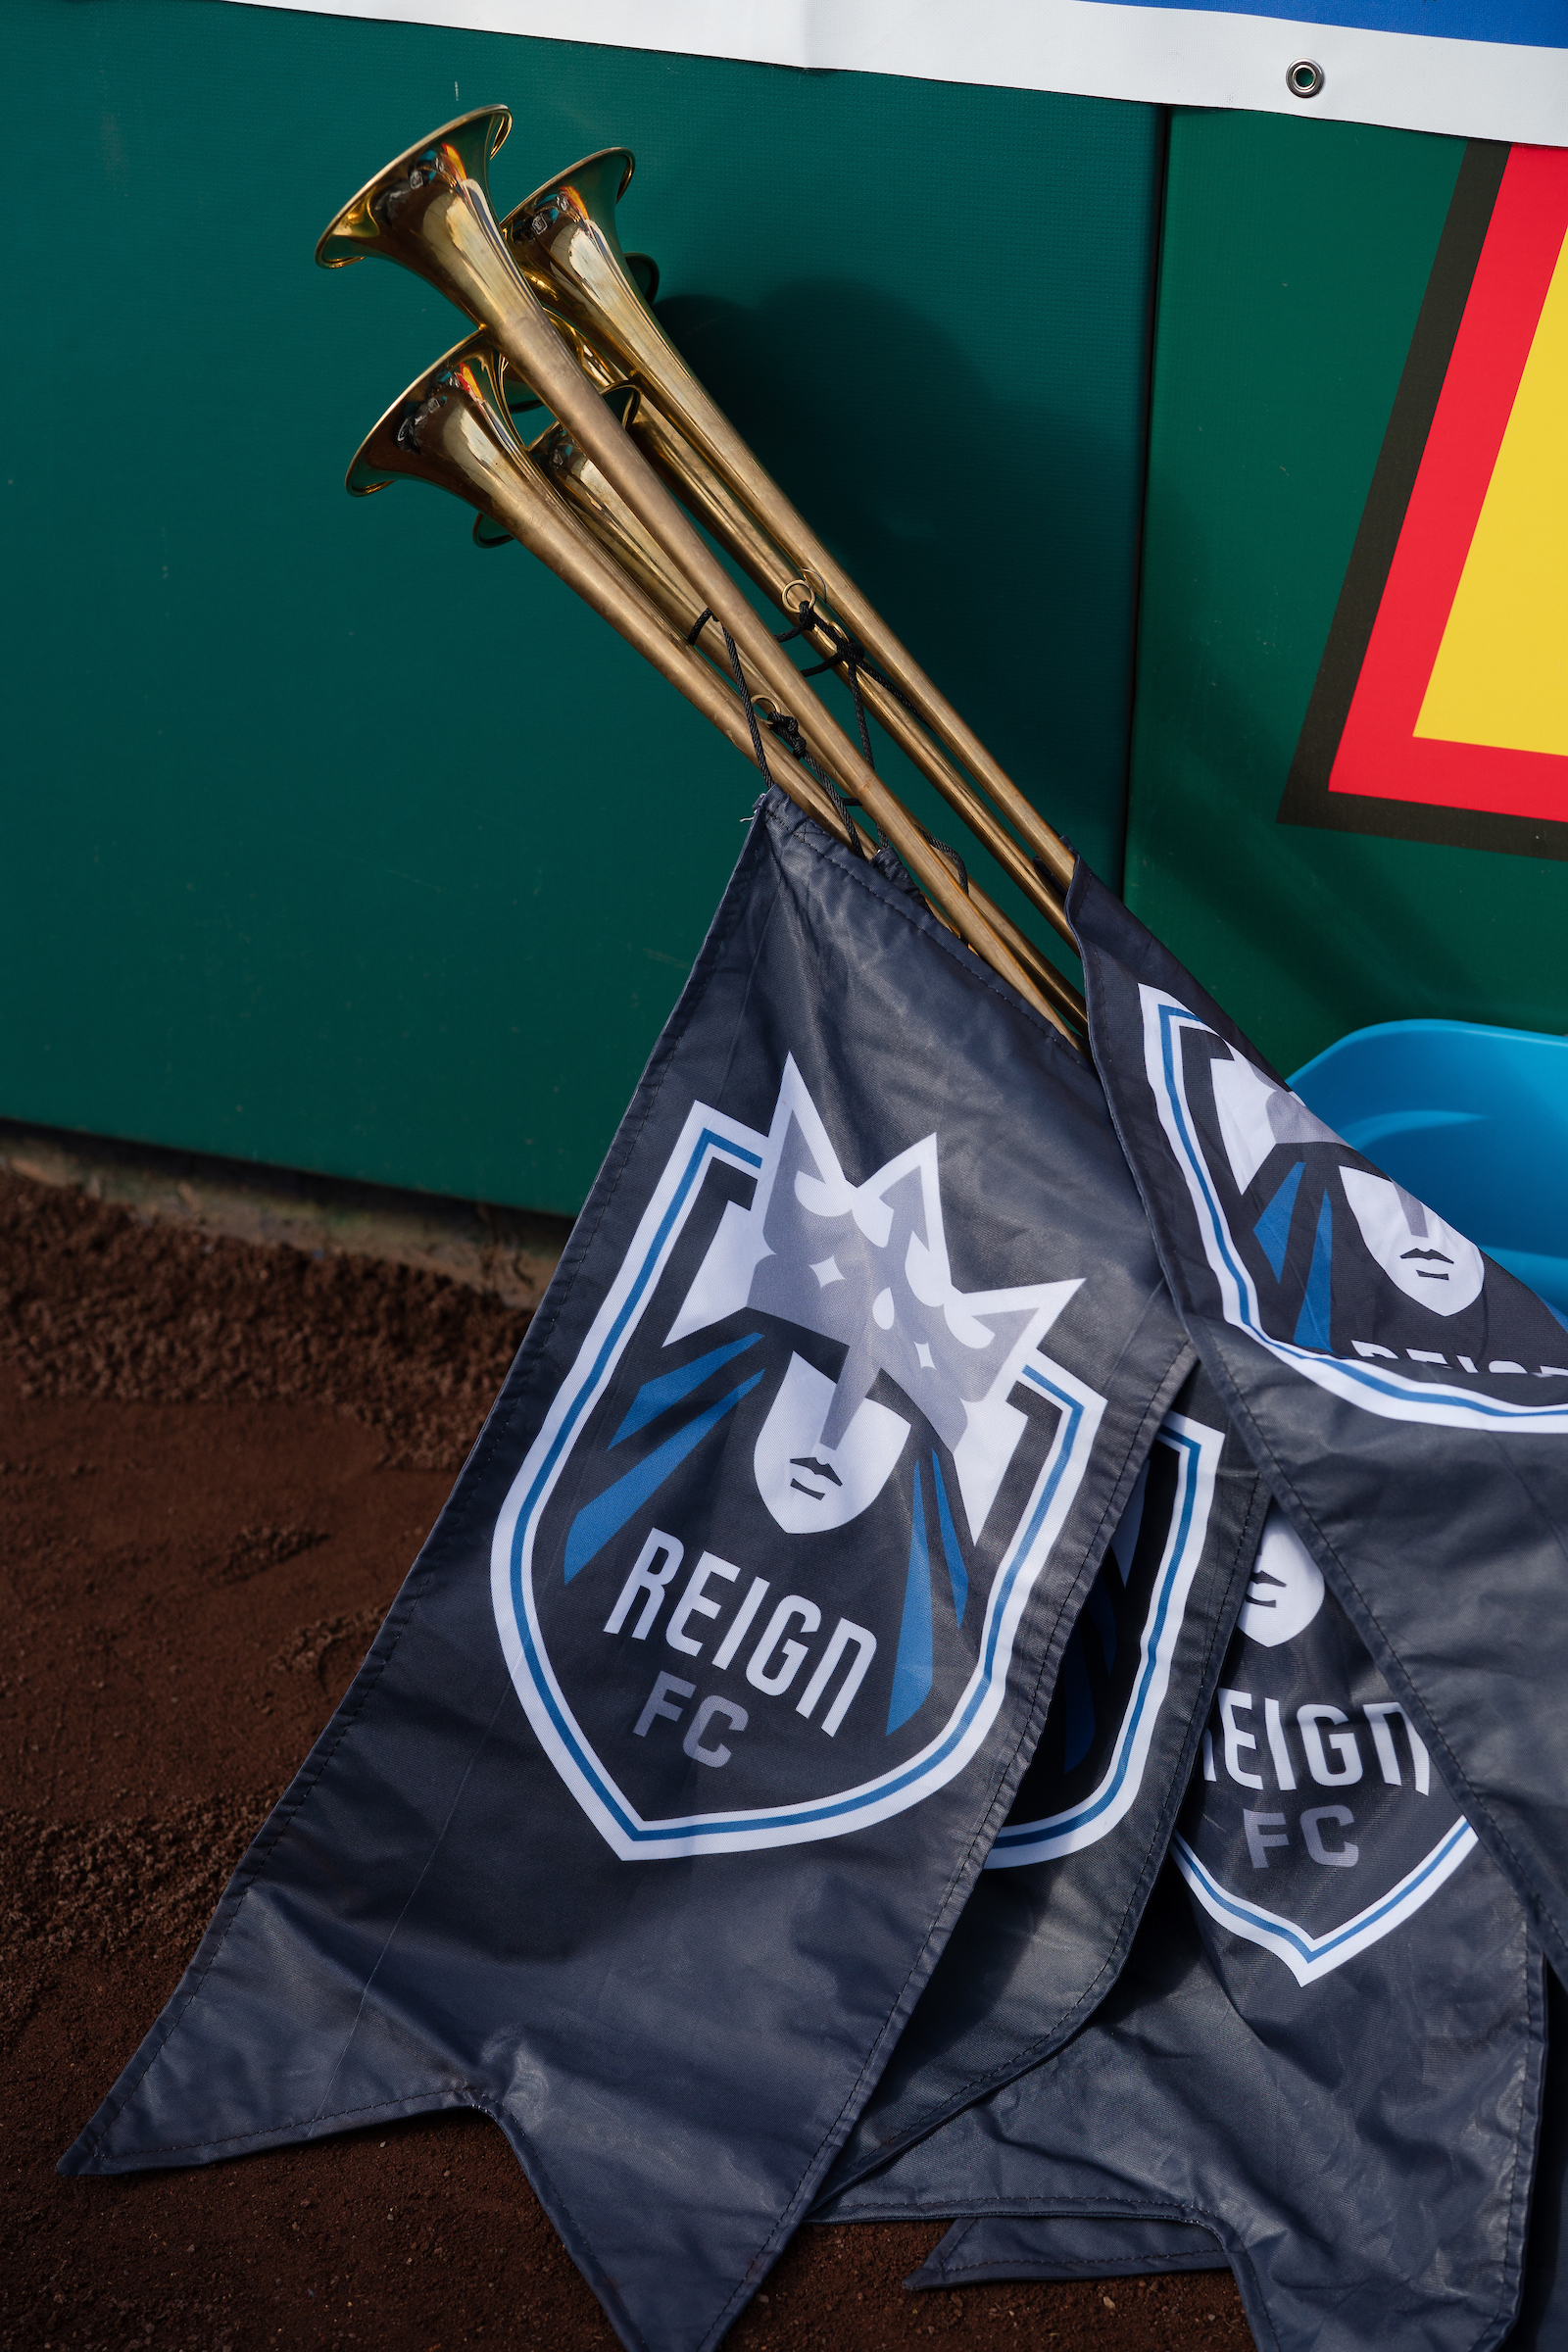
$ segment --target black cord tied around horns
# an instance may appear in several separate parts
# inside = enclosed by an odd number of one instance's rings
[[[822,771],[808,755],[798,722],[792,714],[774,711],[764,722],[822,787],[842,818],[852,853],[862,859],[865,854],[846,801],[833,779]],[[771,785],[774,780],[766,762],[757,710],[748,691],[738,650],[729,632],[719,623],[738,691],[746,710],[757,767],[765,785]],[[715,618],[710,609],[704,607],[684,641],[694,647],[706,626]],[[868,734],[858,688],[855,697],[867,764],[872,765]],[[801,632],[788,631],[786,638]]]
[[[722,632],[736,685],[747,714],[757,766],[765,785],[771,786],[773,781],[765,758],[757,714],[747,688],[739,654],[735,642],[726,628]],[[706,610],[693,632],[693,638],[710,615]]]
[[[844,822],[851,852],[863,860],[865,854],[847,801],[836,782],[809,757],[798,721],[793,714],[774,710],[762,714],[763,722],[824,790]]]
[[[862,671],[913,716],[919,716],[909,701],[856,635],[822,613],[810,597],[798,609],[795,627],[778,635],[775,641],[784,644],[814,629],[828,638],[836,650],[830,657],[802,672],[807,679],[841,666],[854,700],[863,755],[868,765],[874,767],[874,758],[859,680]]]

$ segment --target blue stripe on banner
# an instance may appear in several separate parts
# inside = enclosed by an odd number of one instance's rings
[[[667,1479],[711,1428],[759,1384],[762,1376],[760,1372],[706,1409],[661,1445],[654,1452],[578,1512],[569,1531],[564,1559],[564,1582],[570,1582]]]
[[[1284,1180],[1256,1221],[1253,1230],[1267,1256],[1277,1280],[1283,1280],[1292,1218],[1304,1164],[1298,1161]]]
[[[1294,1336],[1294,1344],[1298,1347],[1332,1352],[1331,1330],[1332,1284],[1332,1203],[1326,1194],[1321,1203],[1311,1262],[1303,1301]]]
[[[968,1580],[937,1455],[933,1451],[931,1459],[941,1537],[951,1584],[956,1624],[961,1626],[966,1606]]]
[[[1252,0],[1245,12],[1215,7],[1210,0],[1153,0],[1156,5],[1193,14],[1259,16],[1371,31],[1503,44],[1568,48],[1568,11],[1561,0]],[[1117,4],[1149,5],[1149,0],[1117,0]]]
[[[1175,1839],[1192,1870],[1215,1904],[1249,1929],[1278,1937],[1291,1945],[1304,1961],[1315,1960],[1389,1921],[1397,1920],[1406,1909],[1420,1908],[1422,1886],[1451,1855],[1457,1842],[1472,1835],[1467,1819],[1461,1817],[1423,1863],[1388,1897],[1335,1932],[1318,1937],[1285,1918],[1263,1911],[1231,1894],[1211,1874],[1183,1838]]]
[[[933,1634],[929,1561],[920,1469],[916,1464],[913,1482],[911,1542],[904,1608],[887,1723],[888,1735],[899,1729],[918,1710],[929,1694],[933,1680]]]
[[[681,1400],[706,1380],[710,1374],[760,1342],[762,1335],[759,1332],[707,1353],[693,1361],[642,1385],[610,1444],[612,1448]]]

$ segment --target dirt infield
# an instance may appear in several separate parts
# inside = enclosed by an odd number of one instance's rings
[[[0,1537],[9,1630],[0,1701],[8,1755],[4,1855],[7,2262],[0,2289],[0,2348],[155,2346],[158,2352],[270,2352],[275,2345],[447,2352],[465,2343],[608,2352],[614,2339],[495,2129],[477,2117],[440,2116],[196,2171],[64,2182],[52,2169],[167,1998],[245,1843],[330,1712],[423,1538],[527,1323],[523,1312],[426,1271],[141,1223],[123,1209],[0,1173]],[[858,2352],[953,2335],[976,2352],[1022,2345],[1175,2352],[1250,2344],[1230,2278],[991,2287],[913,2298],[900,2284],[941,2233],[935,2226],[804,2230],[728,2340],[735,2352]]]

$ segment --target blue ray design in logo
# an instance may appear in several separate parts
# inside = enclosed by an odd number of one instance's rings
[[[889,1735],[902,1728],[928,1698],[933,1683],[933,1610],[928,1521],[924,1502],[921,1466],[914,1469],[911,1507],[911,1542],[900,1634],[887,1725]],[[938,1456],[934,1449],[929,1456],[939,1535],[953,1601],[956,1626],[961,1626],[967,1599],[968,1580]]]
[[[1089,1667],[1085,1652],[1084,1619],[1092,1623],[1099,1640],[1105,1677],[1113,1673],[1119,1644],[1115,1615],[1102,1573],[1091,1588],[1082,1618],[1072,1631],[1062,1659],[1060,1686],[1065,1715],[1062,1768],[1069,1773],[1083,1761],[1094,1741],[1097,1726],[1097,1712]]]
[[[546,1753],[615,1853],[626,1861],[744,1851],[837,1835],[922,1801],[973,1757],[1002,1704],[1025,1600],[1066,1523],[1104,1410],[1104,1398],[1043,1349],[1044,1337],[1083,1286],[1080,1274],[993,1290],[961,1288],[948,1257],[935,1133],[847,1172],[798,1067],[786,1057],[766,1133],[694,1102],[497,1521],[491,1553],[496,1621],[515,1690]],[[966,1149],[959,1206],[983,1196],[983,1170]],[[704,1728],[723,1715],[723,1755]]]
[[[921,1706],[929,1694],[933,1678],[933,1636],[930,1571],[920,1470],[916,1464],[913,1480],[910,1548],[904,1604],[887,1724],[888,1735],[902,1727]]]
[[[1087,1665],[1083,1655],[1080,1629],[1075,1627],[1063,1654],[1059,1684],[1064,1714],[1064,1769],[1070,1771],[1080,1764],[1092,1744],[1096,1723],[1096,1713]]]
[[[1325,1192],[1320,1207],[1303,1302],[1293,1337],[1295,1346],[1332,1351],[1331,1335],[1333,1222],[1331,1199]]]
[[[581,1509],[573,1521],[564,1550],[564,1581],[569,1583],[659,1490],[715,1425],[758,1386],[762,1376],[758,1373],[698,1414],[637,1465]]]
[[[710,1350],[687,1364],[650,1380],[641,1387],[609,1445],[612,1448],[686,1398],[710,1374],[760,1343],[761,1333],[750,1333],[730,1345]]]
[[[934,1490],[938,1512],[939,1530],[953,1596],[956,1623],[961,1627],[967,1601],[968,1578],[938,1457],[934,1451],[931,1456]]]
[[[1298,1160],[1288,1173],[1255,1222],[1253,1229],[1277,1280],[1283,1281],[1289,1244],[1291,1224],[1297,1198],[1305,1164]]]

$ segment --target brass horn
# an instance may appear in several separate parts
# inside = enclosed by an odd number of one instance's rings
[[[726,671],[715,677],[686,640],[700,608],[638,523],[558,424],[525,449],[515,435],[499,390],[500,357],[486,334],[475,332],[427,369],[390,406],[350,462],[345,486],[353,495],[371,495],[399,477],[424,480],[477,507],[473,537],[484,547],[518,541],[552,569],[672,683],[753,763],[754,742]],[[1002,911],[970,883],[971,896],[1049,992],[1072,993]],[[775,752],[775,765],[793,776],[794,792],[842,842],[851,838],[844,817],[811,777],[797,770],[786,744]],[[586,545],[581,522],[598,545]]]
[[[766,595],[800,624],[805,642],[858,691],[887,732],[994,857],[1022,894],[1077,952],[1060,895],[1047,884],[1013,835],[1007,832],[968,780],[950,761],[897,694],[872,672],[858,667],[852,679],[850,659],[836,634],[818,612],[816,584],[799,575],[722,480],[641,386],[624,386],[626,425],[654,466],[686,506]],[[1083,1002],[1072,992],[1080,1013]]]
[[[340,267],[372,255],[400,263],[447,295],[493,338],[551,414],[566,427],[700,597],[732,645],[737,683],[748,696],[763,690],[794,715],[810,755],[870,816],[945,921],[1065,1037],[1073,1033],[922,832],[820,703],[660,477],[580,371],[534,291],[515,267],[489,201],[486,169],[511,125],[508,109],[472,110],[405,152],[362,188],[323,232],[316,254],[322,267]],[[779,780],[793,788],[787,767]]]
[[[553,425],[528,447],[531,459],[547,469],[578,516],[612,560],[629,574],[689,644],[702,612],[694,594],[662,560],[660,551],[563,425]],[[1065,918],[1010,837],[892,696],[867,676],[859,689],[890,734],[901,743],[1013,876],[1066,929]],[[786,582],[782,559],[731,510],[728,495],[694,454],[683,453],[696,477],[706,476],[712,507],[692,494],[686,500],[765,590],[781,597],[788,609]],[[968,874],[962,883],[969,898],[1059,1010],[1087,1034],[1085,1000]],[[649,403],[636,387],[624,386],[607,396],[640,440],[638,418]],[[807,642],[833,661],[838,649],[820,626],[807,626]],[[717,667],[710,630],[697,635]]]
[[[386,411],[359,448],[347,470],[346,486],[353,495],[370,495],[400,476],[424,480],[472,505],[500,538],[514,538],[549,566],[729,739],[750,762],[755,757],[750,728],[735,694],[684,641],[663,610],[611,560],[517,437],[499,389],[496,359],[486,334],[467,337],[413,382]],[[845,841],[848,829],[827,795],[808,775],[795,773],[793,786],[816,819]]]
[[[829,602],[953,758],[969,770],[1064,895],[1071,879],[1075,858],[931,681],[762,466],[674,348],[644,299],[619,243],[614,214],[635,168],[629,150],[614,148],[598,151],[539,187],[500,224],[524,277],[547,305],[575,326],[631,381],[651,393],[664,414],[708,460],[790,561],[793,576],[816,574]]]
[[[712,660],[711,633],[697,630],[703,610],[699,599],[645,527],[620,499],[565,426],[556,422],[527,446],[530,460],[548,477],[600,546],[661,611],[685,643],[695,637],[703,655]],[[637,399],[636,391],[623,387],[620,400],[627,405]]]
[[[562,243],[549,276],[536,270],[533,282],[554,324],[593,386],[607,394],[618,386],[629,396],[621,418],[675,495],[773,602],[803,626],[803,638],[857,691],[892,738],[978,838],[1023,895],[1077,953],[1060,887],[1052,887],[1034,860],[939,748],[898,692],[864,667],[853,672],[834,632],[811,608],[827,596],[826,583],[811,563],[797,566],[762,529],[726,480],[661,407],[648,382],[657,375],[662,387],[682,376],[728,435],[731,429],[651,316],[658,283],[657,268],[645,254],[620,255],[614,208],[632,175],[634,160],[626,149],[600,151],[561,177],[576,192],[574,206],[556,185],[544,203],[564,207],[559,220],[541,229],[538,194],[504,220],[501,226],[516,252],[519,236]],[[1023,940],[1030,969],[1043,964],[1047,988],[1081,1028],[1088,1028],[1083,999],[970,882],[969,893],[1017,954]],[[620,272],[641,302],[641,311],[627,312],[632,326],[645,328],[643,355],[635,359],[629,338],[601,333],[602,350],[582,323],[594,309],[626,308]],[[1038,846],[1064,853],[1070,876],[1071,853],[1030,808]],[[599,283],[598,305],[572,300],[568,286],[591,273]],[[571,263],[569,241],[590,223],[593,235]],[[540,405],[532,392],[508,391],[514,409]],[[609,266],[598,268],[600,244],[609,249]]]

